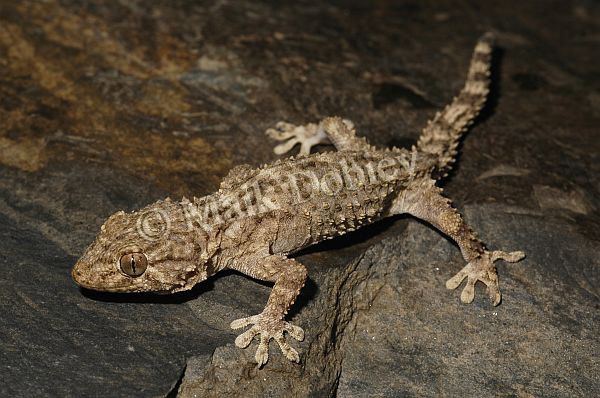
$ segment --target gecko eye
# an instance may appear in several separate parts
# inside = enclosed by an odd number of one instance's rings
[[[120,258],[119,264],[122,272],[129,276],[134,277],[139,277],[146,271],[148,263],[146,256],[142,253],[137,252],[133,253],[125,254]]]

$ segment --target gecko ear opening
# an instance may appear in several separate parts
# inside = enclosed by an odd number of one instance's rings
[[[119,263],[121,271],[126,275],[132,277],[138,277],[142,275],[146,270],[148,265],[148,261],[146,256],[142,253],[138,252],[131,253],[125,254],[120,258]]]

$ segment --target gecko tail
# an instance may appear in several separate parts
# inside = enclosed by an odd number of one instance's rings
[[[494,34],[487,32],[479,40],[473,53],[465,85],[459,94],[441,111],[436,113],[423,130],[417,144],[417,150],[431,155],[433,173],[435,177],[440,178],[446,176],[456,158],[458,144],[460,139],[469,127],[484,105],[489,91],[492,52],[495,40]]]

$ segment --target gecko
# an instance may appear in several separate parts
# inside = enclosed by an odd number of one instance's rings
[[[456,160],[458,142],[485,104],[489,89],[494,36],[487,32],[478,40],[472,56],[465,85],[457,96],[442,110],[436,113],[423,129],[416,145],[411,148],[376,148],[357,135],[352,121],[338,117],[328,117],[319,122],[301,125],[279,122],[265,133],[279,143],[274,150],[276,154],[284,154],[299,144],[301,153],[255,168],[245,165],[234,167],[223,180],[218,191],[203,197],[175,201],[168,198],[129,213],[120,211],[110,216],[95,239],[75,264],[71,273],[75,282],[83,288],[113,292],[147,292],[172,293],[187,290],[224,269],[235,270],[256,279],[274,283],[262,313],[231,321],[232,329],[250,327],[235,339],[236,347],[247,348],[255,338],[259,341],[254,357],[259,367],[268,362],[270,341],[275,340],[286,359],[299,363],[299,353],[290,344],[288,335],[301,342],[304,338],[303,329],[287,321],[286,314],[297,298],[307,279],[307,268],[291,255],[309,246],[347,233],[386,217],[407,214],[426,222],[449,237],[458,245],[466,265],[445,283],[448,289],[456,289],[467,279],[459,299],[466,304],[474,300],[476,282],[485,284],[493,305],[499,305],[501,298],[495,261],[518,262],[526,255],[521,251],[488,250],[445,196],[438,184],[447,174]],[[313,145],[332,144],[336,150],[310,154]]]

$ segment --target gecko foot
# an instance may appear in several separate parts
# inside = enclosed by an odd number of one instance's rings
[[[275,127],[266,130],[266,134],[273,139],[284,142],[274,148],[274,152],[279,155],[280,155],[289,151],[297,144],[301,144],[300,154],[309,154],[312,147],[319,144],[328,143],[327,137],[325,133],[319,125],[314,123],[310,123],[302,126],[298,126],[284,122],[278,122]]]
[[[487,291],[494,306],[497,306],[501,300],[501,294],[499,289],[497,272],[493,262],[501,259],[505,261],[513,263],[519,261],[525,257],[525,253],[521,251],[510,252],[498,251],[485,251],[481,256],[471,261],[460,271],[445,283],[448,289],[455,289],[467,278],[466,285],[461,294],[461,301],[464,303],[471,303],[474,298],[474,286],[477,281],[483,282],[487,287]]]
[[[305,338],[303,329],[290,323],[267,315],[263,313],[249,317],[235,320],[230,325],[232,329],[237,329],[245,327],[252,324],[253,326],[235,339],[236,346],[243,348],[247,348],[255,336],[260,335],[260,341],[255,356],[257,362],[259,367],[263,366],[268,361],[268,346],[271,339],[276,341],[284,355],[291,361],[299,363],[299,353],[287,343],[284,336],[285,331],[296,340],[301,341]]]

